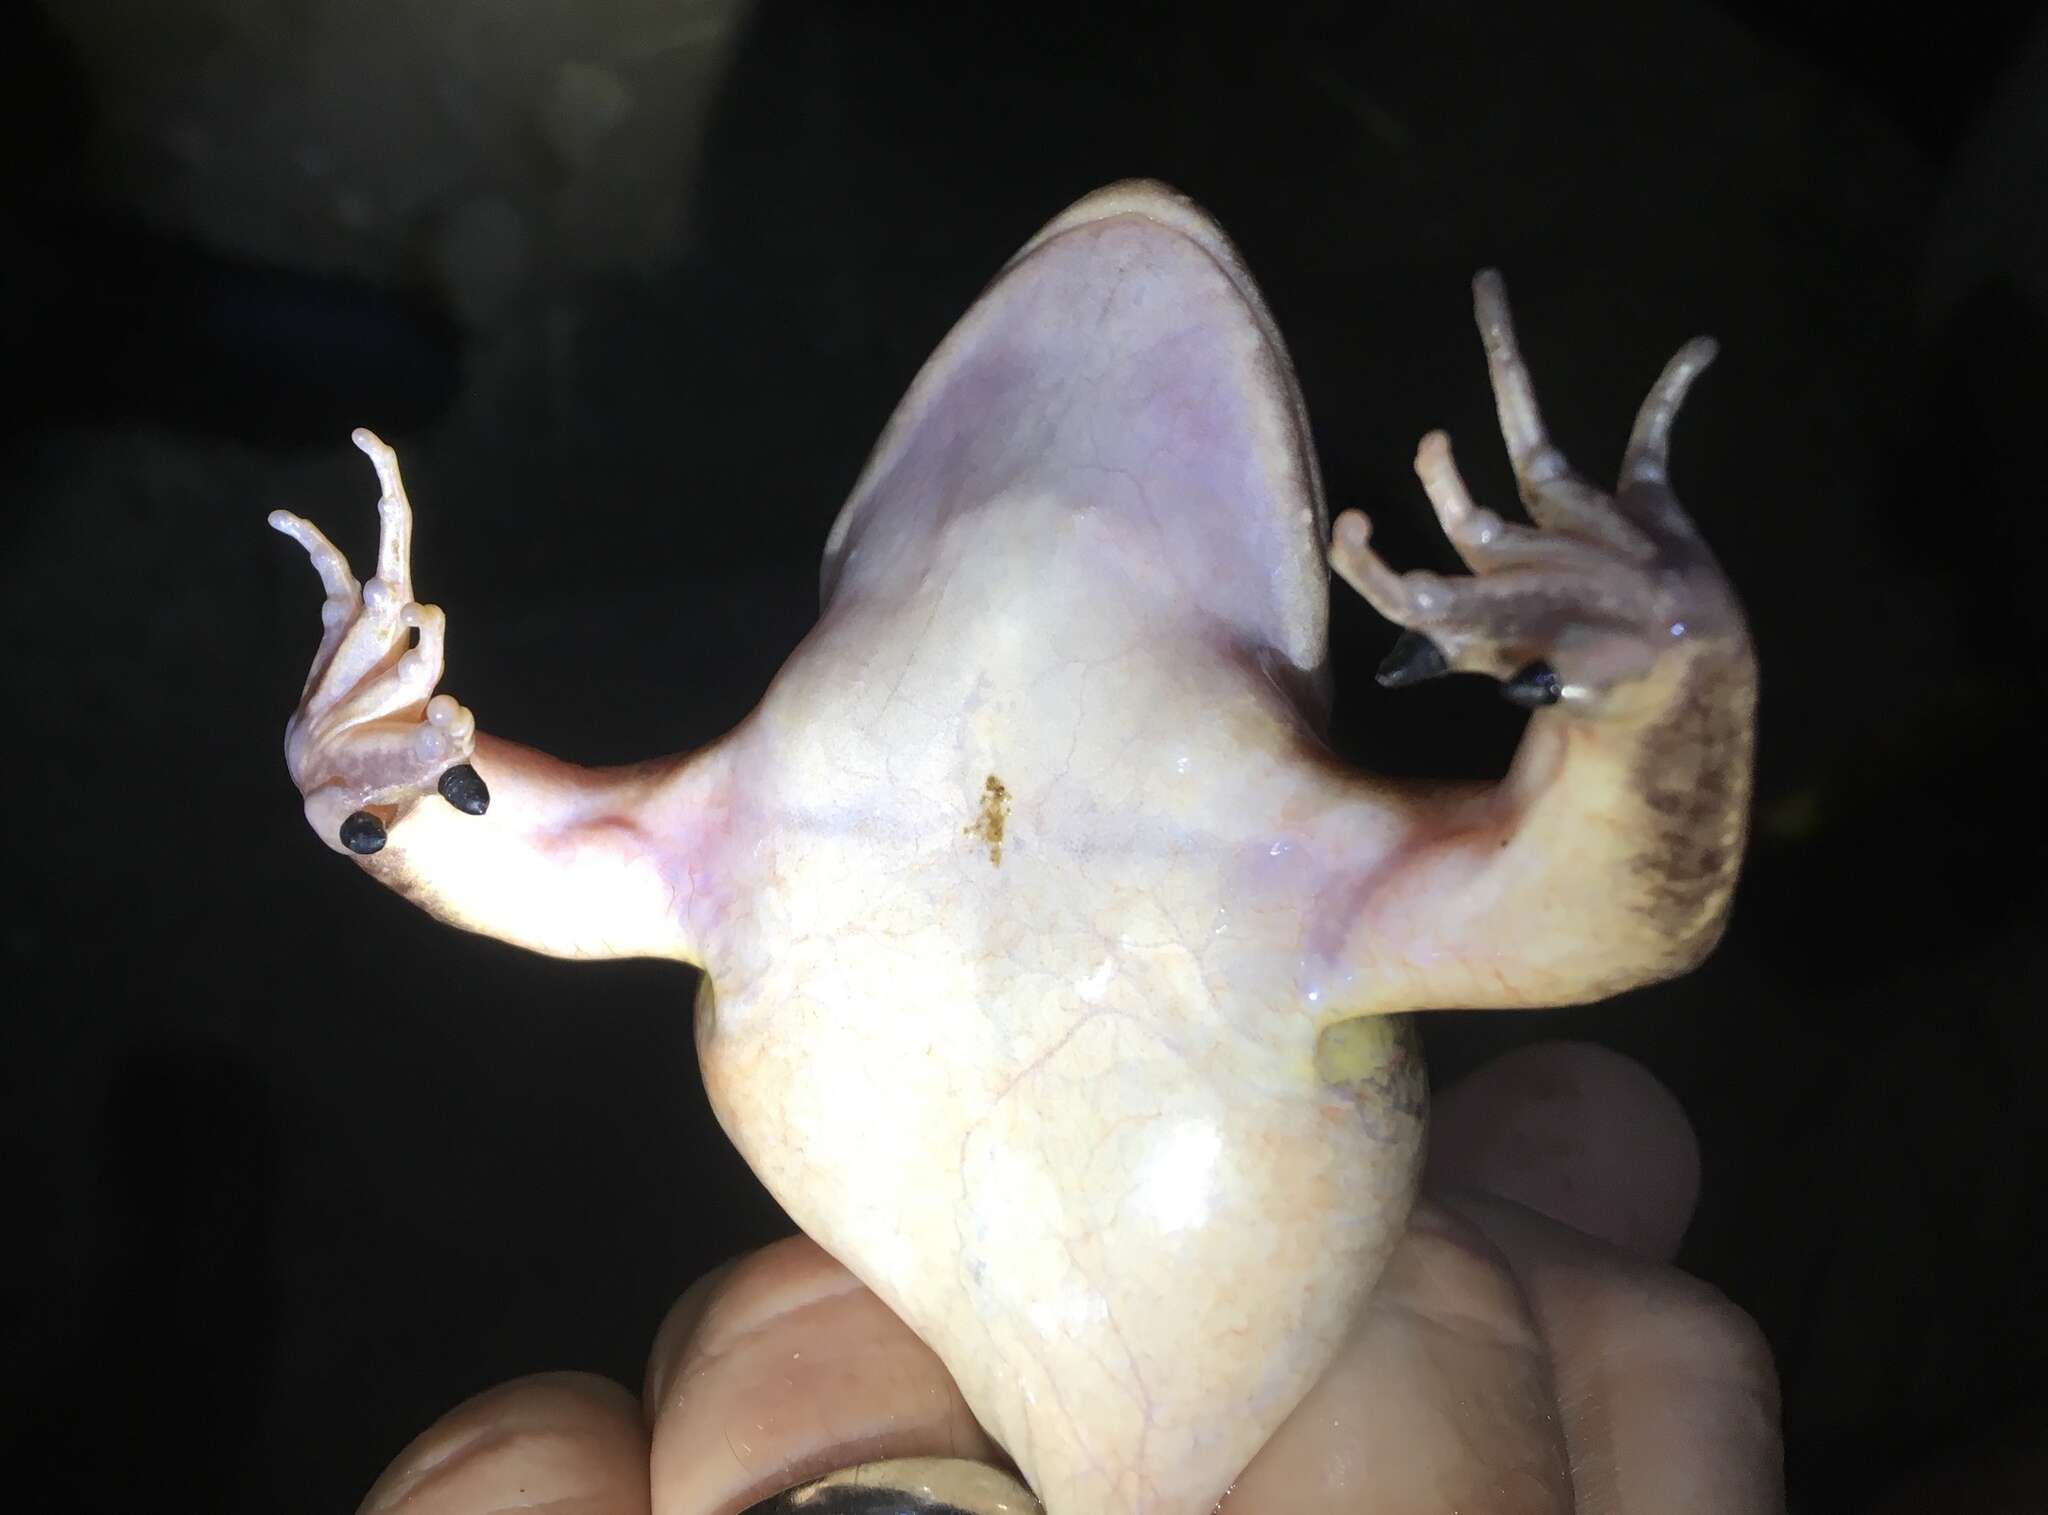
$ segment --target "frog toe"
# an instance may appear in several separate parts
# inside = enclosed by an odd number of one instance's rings
[[[483,815],[489,806],[489,788],[470,764],[476,742],[475,716],[452,696],[435,692],[444,668],[446,617],[439,607],[413,598],[410,557],[413,518],[394,452],[370,433],[358,432],[354,439],[375,465],[380,480],[378,573],[359,585],[344,557],[314,525],[287,511],[272,512],[269,524],[303,546],[323,584],[323,637],[298,708],[287,727],[286,750],[289,772],[306,798],[307,817],[324,842],[362,857],[380,851],[397,809],[433,792],[467,815]]]
[[[1498,276],[1488,272],[1475,281],[1475,302],[1504,435],[1531,525],[1507,521],[1474,502],[1441,431],[1424,437],[1414,462],[1419,481],[1470,576],[1448,578],[1425,572],[1396,573],[1371,550],[1369,521],[1355,510],[1339,518],[1330,549],[1330,565],[1382,614],[1405,631],[1379,672],[1382,685],[1395,688],[1451,671],[1480,673],[1499,680],[1509,701],[1533,710],[1554,705],[1588,714],[1621,713],[1642,702],[1632,696],[1668,655],[1714,638],[1738,641],[1746,635],[1733,595],[1666,482],[1669,431],[1687,390],[1714,355],[1705,338],[1688,343],[1668,364],[1639,411],[1615,493],[1602,492],[1574,471],[1545,431]]]

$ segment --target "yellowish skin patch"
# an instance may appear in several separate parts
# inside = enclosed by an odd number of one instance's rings
[[[1392,1016],[1363,1016],[1335,1023],[1321,1030],[1315,1045],[1315,1072],[1320,1083],[1338,1085],[1365,1082],[1381,1072],[1404,1048],[1401,1022]]]

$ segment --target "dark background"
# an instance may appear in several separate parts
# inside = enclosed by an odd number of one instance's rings
[[[540,1367],[592,1367],[635,1382],[653,1325],[690,1278],[784,1226],[721,1137],[698,1090],[683,969],[552,963],[440,928],[360,878],[305,832],[278,747],[319,629],[314,575],[262,516],[281,504],[317,519],[362,567],[374,538],[374,479],[346,432],[369,423],[399,446],[420,516],[421,593],[450,609],[449,686],[494,730],[584,762],[618,761],[702,743],[737,721],[810,622],[823,532],[914,368],[1015,245],[1081,192],[1130,173],[1164,176],[1209,206],[1240,241],[1297,356],[1333,503],[1370,509],[1396,564],[1449,562],[1407,468],[1419,433],[1446,424],[1481,495],[1508,500],[1465,285],[1477,265],[1504,267],[1554,430],[1592,474],[1610,472],[1641,390],[1682,338],[1709,329],[1724,348],[1679,428],[1675,479],[1750,607],[1766,678],[1756,846],[1726,945],[1691,979],[1583,1012],[1433,1017],[1426,1027],[1438,1079],[1541,1035],[1591,1036],[1641,1056],[1682,1095],[1703,1137],[1706,1192],[1683,1260],[1762,1320],[1783,1372],[1794,1509],[1862,1511],[1926,1465],[2042,1430],[2042,983],[2041,362],[2048,330],[2048,30],[1958,8],[1894,30],[1702,4],[1175,5],[1111,10],[724,3],[43,3],[0,21],[6,191],[0,314],[14,396],[1,420],[9,742],[6,1113],[15,1216],[5,1413],[12,1466],[59,1509],[346,1510],[411,1434],[478,1387]],[[1335,746],[1360,763],[1412,774],[1497,772],[1516,717],[1475,681],[1384,694],[1368,677],[1393,632],[1337,592]]]

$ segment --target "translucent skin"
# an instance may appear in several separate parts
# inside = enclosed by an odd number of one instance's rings
[[[1327,525],[1301,401],[1278,336],[1236,254],[1205,215],[1157,185],[1124,184],[1088,197],[1028,243],[932,358],[895,416],[826,544],[822,618],[742,726],[699,754],[593,774],[476,732],[468,712],[439,696],[440,611],[411,601],[402,484],[380,443],[387,547],[359,613],[312,527],[284,516],[328,581],[330,632],[287,746],[312,824],[332,846],[346,815],[373,816],[384,841],[361,865],[450,921],[562,955],[664,954],[702,966],[697,1035],[709,1094],[727,1132],[780,1202],[931,1345],[1053,1513],[1206,1511],[1322,1373],[1403,1228],[1421,1160],[1425,1081],[1401,1010],[1574,1002],[1684,969],[1709,948],[1726,914],[1747,808],[1755,668],[1733,599],[1663,483],[1663,438],[1706,349],[1687,348],[1650,397],[1614,501],[1578,482],[1544,439],[1496,283],[1478,297],[1503,422],[1537,529],[1507,525],[1469,502],[1439,437],[1417,459],[1426,490],[1476,578],[1397,577],[1372,554],[1363,517],[1340,518],[1328,560],[1384,613],[1428,637],[1438,665],[1492,673],[1541,706],[1510,774],[1499,785],[1417,791],[1348,771],[1323,748]],[[433,793],[441,774],[466,759],[490,785],[489,813],[463,816]]]

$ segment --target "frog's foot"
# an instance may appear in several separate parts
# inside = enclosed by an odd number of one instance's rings
[[[1378,673],[1381,684],[1396,687],[1452,671],[1480,672],[1502,681],[1507,698],[1531,708],[1552,705],[1597,714],[1626,713],[1644,702],[1632,697],[1667,652],[1709,638],[1742,635],[1741,617],[1718,569],[1667,485],[1669,430],[1688,389],[1715,354],[1710,339],[1690,341],[1668,364],[1639,410],[1614,495],[1598,490],[1576,473],[1547,435],[1512,327],[1502,280],[1490,270],[1475,279],[1475,313],[1484,339],[1497,406],[1521,496],[1535,525],[1511,523],[1474,503],[1456,467],[1445,434],[1434,431],[1420,443],[1415,468],[1446,534],[1473,577],[1448,579],[1426,572],[1394,573],[1370,547],[1370,522],[1360,511],[1347,511],[1334,525],[1331,566],[1375,608],[1405,631]]]
[[[286,762],[314,829],[329,846],[361,855],[381,849],[392,814],[432,790],[469,815],[483,814],[490,796],[470,763],[476,739],[472,713],[448,695],[433,693],[443,669],[445,618],[440,608],[414,601],[410,569],[411,511],[393,451],[369,431],[358,429],[352,439],[372,461],[381,480],[378,574],[359,587],[344,557],[314,525],[287,511],[272,511],[268,523],[305,547],[327,593],[322,612],[324,634],[299,706],[286,728]]]

